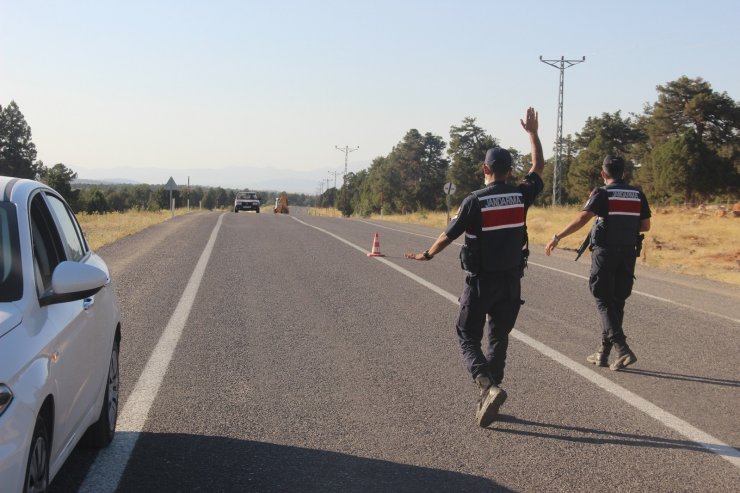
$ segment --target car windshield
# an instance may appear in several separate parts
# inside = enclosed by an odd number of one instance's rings
[[[18,301],[22,295],[22,282],[19,244],[15,206],[9,202],[0,202],[0,302]]]
[[[239,193],[237,196],[238,199],[250,199],[257,200],[256,193]]]

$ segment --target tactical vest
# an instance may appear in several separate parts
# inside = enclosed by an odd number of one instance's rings
[[[637,188],[619,182],[601,187],[608,195],[608,213],[606,217],[599,217],[593,231],[592,244],[599,247],[620,246],[633,246],[637,244],[641,220],[641,210],[642,206],[641,193]]]
[[[481,219],[479,227],[466,231],[465,238],[466,247],[480,252],[480,272],[493,272],[522,267],[523,259],[523,248],[526,242],[525,209],[524,197],[517,187],[503,183],[497,183],[473,193],[480,207]]]

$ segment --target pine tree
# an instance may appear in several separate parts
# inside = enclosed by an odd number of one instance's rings
[[[617,155],[625,158],[625,180],[630,180],[634,164],[630,158],[634,147],[645,139],[644,135],[630,118],[623,119],[619,110],[613,114],[603,113],[601,117],[592,117],[588,118],[582,131],[576,134],[574,142],[576,154],[569,167],[567,174],[567,190],[570,197],[579,200],[585,200],[593,189],[603,184],[600,175],[601,166],[605,155]]]
[[[639,181],[644,182],[652,178],[655,184],[652,196],[659,199],[675,199],[679,197],[686,201],[710,200],[723,194],[737,195],[740,184],[740,106],[725,93],[716,93],[709,83],[700,78],[692,79],[684,76],[663,86],[657,86],[658,100],[655,104],[646,106],[643,125],[649,137],[649,145],[645,151],[647,168]]]
[[[450,131],[450,140],[448,153],[451,161],[448,174],[448,180],[456,186],[456,191],[451,198],[453,203],[459,203],[472,191],[479,189],[483,186],[483,176],[482,165],[484,161],[486,152],[490,148],[499,144],[497,140],[476,124],[476,119],[472,117],[465,117],[460,126],[451,126]]]
[[[61,163],[58,163],[50,168],[42,167],[40,175],[40,180],[61,194],[74,210],[77,208],[77,202],[79,194],[79,190],[72,190],[72,181],[77,178],[77,174],[72,170]]]
[[[0,175],[36,179],[43,168],[42,163],[36,161],[37,152],[31,138],[31,130],[15,101],[11,101],[3,110],[0,106]]]

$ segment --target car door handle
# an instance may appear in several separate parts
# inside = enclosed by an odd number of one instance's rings
[[[94,297],[90,297],[83,300],[83,308],[84,310],[88,310],[90,308],[94,305],[95,301]]]

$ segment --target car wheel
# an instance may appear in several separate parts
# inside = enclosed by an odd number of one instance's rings
[[[119,364],[119,343],[116,339],[111,352],[103,402],[98,420],[90,426],[86,432],[83,440],[88,447],[99,448],[107,446],[112,440],[115,433],[119,403],[119,385],[120,381]]]
[[[256,213],[260,213],[260,209],[258,207],[256,210]]]
[[[238,209],[236,206],[234,209],[234,213],[238,213]]]
[[[47,492],[49,481],[49,453],[50,447],[48,433],[46,424],[42,417],[38,415],[36,422],[31,443],[27,465],[24,487],[24,492],[28,493],[43,492]]]

